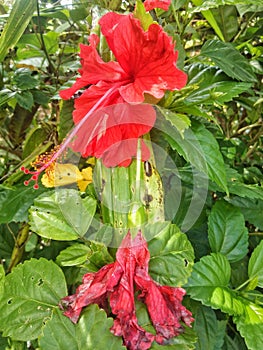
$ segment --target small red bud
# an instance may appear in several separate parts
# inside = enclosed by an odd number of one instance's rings
[[[29,181],[24,181],[24,185],[27,186],[29,185]]]
[[[36,190],[39,189],[39,185],[37,184],[36,184],[32,187]]]

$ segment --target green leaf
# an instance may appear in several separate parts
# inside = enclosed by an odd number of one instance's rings
[[[250,279],[257,278],[257,285],[262,288],[263,286],[263,241],[261,241],[259,245],[255,248],[250,258],[248,266],[248,275]]]
[[[188,327],[185,327],[184,332],[178,336],[173,338],[169,340],[169,344],[167,345],[160,345],[155,342],[153,342],[152,347],[149,349],[154,350],[191,350],[195,349],[196,335],[193,329]]]
[[[16,96],[17,103],[23,108],[27,110],[31,111],[32,108],[34,104],[34,101],[32,93],[29,91],[21,91],[20,93],[16,93],[15,98]]]
[[[263,230],[263,200],[258,199],[242,198],[237,196],[233,196],[232,198],[227,199],[230,203],[239,208],[244,216],[245,220],[257,227],[261,230]],[[262,187],[258,187],[259,190]]]
[[[147,31],[149,27],[153,22],[153,19],[150,13],[146,12],[145,8],[141,0],[137,0],[136,3],[136,5],[134,15],[135,18],[139,19],[140,22],[142,27],[145,31]]]
[[[248,251],[248,231],[245,225],[245,221],[243,216],[239,209],[224,201],[220,200],[215,203],[209,216],[208,223],[208,237],[212,252],[219,252],[226,256],[230,262],[235,262],[242,259],[246,255]]]
[[[257,5],[261,5],[263,1],[259,0],[204,0],[198,1],[200,0],[194,0],[193,2],[197,7],[193,9],[194,12],[198,12],[210,9],[211,8],[216,8],[220,6],[227,5],[245,4],[248,5],[252,4]]]
[[[67,101],[61,100],[60,105],[60,116],[58,126],[57,125],[58,129],[59,140],[61,141],[65,138],[68,133],[74,126],[73,120],[72,118],[72,114],[74,107],[74,102],[73,100],[69,100]]]
[[[103,350],[107,349],[112,350],[126,349],[127,348],[122,346],[122,338],[115,336],[109,331],[113,324],[112,318],[107,318],[106,313],[96,305],[89,305],[82,314],[77,324],[74,324],[58,310],[55,310],[51,319],[47,322],[39,342],[41,350],[77,350],[90,349]]]
[[[18,88],[19,89],[23,90],[32,89],[36,87],[39,83],[32,75],[31,77],[31,71],[28,69],[24,69],[18,69],[15,74],[14,78],[14,82]]]
[[[28,156],[35,151],[36,148],[40,145],[47,139],[48,133],[48,132],[44,127],[36,126],[37,127],[31,129],[27,134],[26,138],[24,142],[23,151],[23,159],[24,159]]]
[[[210,308],[201,306],[197,309],[197,313],[194,316],[195,319],[194,328],[198,336],[198,340],[196,344],[196,350],[211,349],[215,350],[217,349],[221,349],[224,342],[224,339],[226,327],[226,321],[221,321],[217,320],[215,312]]]
[[[257,81],[257,80],[249,63],[232,44],[228,43],[224,43],[218,40],[208,40],[203,46],[201,50],[201,55],[209,58],[230,77],[239,80],[246,82],[253,82]]]
[[[262,12],[263,11],[263,7],[262,2],[257,5],[254,4],[253,0],[252,1],[248,1],[247,4],[237,4],[236,7],[240,15],[241,18],[245,13],[250,12],[254,13],[258,12]]]
[[[251,87],[251,83],[238,82],[224,81],[211,83],[209,86],[207,80],[205,84],[201,84],[199,88],[191,93],[186,97],[185,102],[187,105],[192,104],[200,104],[202,103],[206,105],[210,105],[215,103],[222,104],[229,101],[233,100],[233,98],[238,96],[245,91],[246,91]]]
[[[255,185],[249,185],[236,181],[231,181],[233,182],[228,182],[229,192],[231,193],[239,196],[245,198],[245,197],[253,199],[262,199],[263,193],[263,189],[261,186]]]
[[[40,105],[45,105],[49,102],[49,98],[46,92],[43,91],[33,90],[31,92],[33,96],[34,100],[34,102]]]
[[[0,333],[0,348],[4,350],[9,350],[8,345],[9,345],[8,340],[8,338],[3,338]]]
[[[223,41],[230,42],[233,37],[237,34],[239,26],[238,20],[237,11],[235,6],[221,6],[216,9],[210,10],[210,11],[213,15],[213,17],[219,27],[221,32],[223,35]]]
[[[4,89],[0,91],[0,106],[4,105],[6,103],[15,96],[16,93],[8,89]]]
[[[255,324],[249,317],[234,317],[233,321],[236,323],[237,328],[241,335],[245,340],[248,349],[255,350],[262,350],[263,338],[263,322]]]
[[[20,222],[27,221],[28,217],[28,211],[29,207],[33,204],[34,199],[38,196],[43,192],[43,188],[39,188],[37,191],[30,187],[27,187],[23,185],[18,185],[12,188],[0,187],[0,223],[7,223],[12,221],[16,222]]]
[[[263,324],[263,308],[254,303],[251,302],[241,294],[229,288],[228,285],[230,281],[231,267],[226,257],[219,253],[213,253],[209,256],[206,256],[202,258],[194,265],[192,274],[186,287],[187,291],[193,299],[201,301],[203,305],[210,306],[215,309],[219,309],[224,312],[230,315],[238,316],[247,318],[251,324]]]
[[[3,294],[4,283],[5,275],[5,271],[3,265],[0,265],[0,294],[1,298]]]
[[[90,225],[96,210],[96,202],[92,197],[81,198],[78,191],[73,189],[64,189],[66,188],[42,194],[35,200],[34,204],[30,209],[30,224],[32,230],[41,236],[55,240],[75,240],[85,235]]]
[[[248,90],[252,85],[252,83],[248,83],[240,82],[229,81],[229,77],[219,69],[217,67],[209,66],[202,64],[198,63],[190,66],[187,73],[189,78],[188,84],[193,87],[193,90],[188,93],[184,100],[184,104],[182,108],[189,106],[196,106],[196,104],[214,105],[214,103],[221,104],[230,101],[241,93]]]
[[[33,14],[36,9],[36,0],[30,0],[24,1],[16,0],[14,4],[12,5],[12,9],[8,19],[8,21],[4,28],[0,38],[0,62],[2,62],[8,52],[9,49],[13,48],[18,41],[21,36],[26,28]]]
[[[225,167],[223,157],[220,151],[217,141],[211,132],[207,130],[203,124],[195,121],[192,122],[192,127],[184,131],[184,137],[183,139],[175,128],[171,128],[171,124],[164,119],[158,118],[156,122],[156,128],[164,132],[165,136],[171,147],[179,153],[189,163],[198,170],[205,174],[221,188],[228,193]]]
[[[158,110],[160,111],[167,121],[169,121],[179,132],[182,137],[184,137],[184,131],[191,125],[191,121],[190,120],[186,115],[182,114],[176,113],[168,109],[167,109],[157,106]]]
[[[158,283],[166,285],[177,286],[181,286],[185,284],[191,272],[194,261],[194,256],[193,249],[186,235],[180,232],[180,230],[174,225],[170,225],[165,229],[163,230],[147,243],[151,257],[149,265],[149,270],[151,275]],[[152,233],[152,225],[145,227],[145,234],[146,238]],[[150,228],[151,233],[146,232]]]
[[[67,289],[65,279],[61,270],[54,262],[41,258],[40,260],[32,259],[16,267],[10,274],[6,276],[4,284],[4,296],[0,301],[1,314],[0,323],[0,328],[3,332],[3,336],[8,336],[15,340],[26,341],[35,339],[42,333],[42,329],[46,321],[51,317],[53,308],[56,308],[61,298],[67,294]]]
[[[230,282],[231,269],[230,265],[226,257],[219,253],[213,253],[209,256],[206,256],[194,265],[192,274],[187,284],[186,289],[187,291],[193,299],[201,301],[204,305],[212,307],[216,309],[220,309],[224,312],[231,314],[235,314],[239,315],[244,313],[244,306],[241,300],[237,299],[232,291],[228,288],[229,280]]]
[[[73,245],[60,252],[60,253],[57,257],[56,261],[59,265],[64,266],[74,266],[83,264],[88,258],[88,256],[90,252],[91,251],[89,247],[83,244],[73,244]]]

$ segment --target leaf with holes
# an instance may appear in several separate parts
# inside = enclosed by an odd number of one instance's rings
[[[40,344],[41,350],[81,350],[85,349],[108,350],[123,350],[127,348],[122,346],[122,338],[114,336],[110,331],[111,326],[113,325],[113,321],[111,318],[107,318],[106,313],[96,305],[89,305],[82,314],[77,324],[74,324],[58,310],[55,310],[51,319],[47,323],[39,342]]]
[[[36,199],[33,206],[30,209],[30,221],[31,229],[38,234],[43,237],[55,240],[75,240],[85,235],[90,225],[96,210],[96,202],[92,197],[81,198],[78,191],[73,189],[58,189],[58,190],[43,194]]]
[[[35,339],[42,333],[42,329],[48,319],[50,319],[52,312],[57,306],[61,298],[67,294],[67,289],[65,279],[62,270],[53,262],[42,258],[38,260],[33,259],[17,266],[10,274],[6,276],[4,283],[4,295],[0,302],[1,315],[0,322],[0,329],[3,333],[3,336],[8,336],[15,340],[26,341]]]

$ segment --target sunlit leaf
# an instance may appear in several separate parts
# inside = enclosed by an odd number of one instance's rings
[[[96,202],[92,197],[81,198],[78,191],[71,189],[60,189],[62,190],[53,191],[42,195],[37,198],[30,210],[30,224],[32,230],[41,236],[56,240],[74,240],[85,235],[90,225],[96,210]]]
[[[247,319],[252,324],[263,324],[263,308],[249,300],[241,294],[229,288],[231,269],[230,265],[226,258],[221,253],[213,253],[209,256],[202,257],[194,266],[192,274],[186,287],[187,291],[193,299],[201,301],[204,305],[209,306],[215,309],[219,309],[224,312],[230,315],[237,316],[237,321],[239,317]]]
[[[213,8],[216,8],[220,6],[227,5],[234,5],[238,4],[251,5],[262,5],[262,1],[260,0],[215,0],[202,0],[198,1],[193,2],[198,6],[192,10],[195,12],[198,12],[206,10]]]
[[[74,324],[58,310],[55,310],[51,319],[47,322],[42,335],[40,338],[40,346],[42,350],[77,350],[90,349],[103,350],[107,349],[112,350],[119,350],[127,348],[122,346],[122,338],[114,336],[110,331],[111,326],[113,325],[113,321],[111,318],[107,318],[106,313],[96,305],[90,305],[85,310],[76,325]]]
[[[248,274],[250,279],[257,278],[257,285],[262,288],[263,286],[263,241],[261,241],[259,245],[255,248],[250,258],[248,266]]]
[[[53,309],[57,307],[59,300],[67,294],[66,282],[62,271],[54,262],[41,258],[40,260],[32,259],[16,267],[10,274],[6,276],[4,284],[4,295],[0,302],[1,313],[0,324],[0,328],[3,332],[3,336],[9,336],[16,340],[26,341],[37,338],[41,333],[46,321],[51,317]]]
[[[263,322],[257,323],[256,324],[248,317],[234,317],[234,321],[236,324],[238,330],[244,339],[248,349],[253,350],[260,350],[262,349],[263,339]]]
[[[182,114],[176,113],[168,109],[163,109],[165,108],[158,107],[158,109],[162,114],[165,118],[167,120],[178,130],[182,137],[183,137],[184,131],[191,125],[191,121],[190,120],[186,115]]]
[[[30,0],[24,1],[16,0],[14,4],[12,5],[12,9],[7,22],[0,37],[0,62],[2,61],[8,52],[9,49],[13,48],[23,33],[32,17],[36,8],[36,0]]]

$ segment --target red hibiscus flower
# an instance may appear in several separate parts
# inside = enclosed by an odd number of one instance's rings
[[[107,310],[109,301],[112,314],[115,315],[114,323],[111,331],[117,336],[122,336],[126,347],[130,350],[148,350],[154,340],[160,344],[164,344],[167,340],[182,333],[184,329],[181,323],[191,326],[193,319],[190,312],[181,304],[185,291],[181,288],[162,286],[152,280],[148,272],[148,267],[150,256],[146,243],[140,231],[133,240],[129,231],[117,252],[116,257],[116,262],[105,266],[95,273],[89,273],[83,276],[83,284],[78,287],[75,294],[62,299],[61,306],[65,310],[64,314],[76,323],[81,312],[82,308],[92,303],[96,303]],[[146,304],[153,325],[156,331],[156,335],[150,333],[143,329],[138,323],[135,310],[134,291],[134,286],[140,293],[138,298]]]
[[[75,100],[75,109],[73,113],[73,121],[77,124],[86,117],[97,102],[103,107],[120,103],[127,110],[125,103],[132,104],[129,108],[129,114],[125,118],[125,123],[119,127],[120,118],[116,116],[111,120],[105,120],[103,110],[93,118],[92,125],[98,124],[97,129],[101,129],[102,124],[104,138],[98,137],[93,138],[89,130],[80,130],[80,134],[86,133],[86,139],[90,141],[83,144],[77,140],[77,150],[81,152],[83,156],[93,155],[97,157],[107,158],[106,166],[114,166],[118,164],[127,166],[136,152],[137,144],[136,139],[147,132],[152,128],[154,121],[153,115],[154,111],[142,104],[146,100],[144,95],[148,94],[158,100],[162,98],[166,90],[174,90],[182,88],[186,83],[186,74],[176,67],[177,56],[171,39],[158,24],[152,24],[147,31],[143,30],[139,21],[131,15],[122,15],[110,12],[100,19],[101,32],[106,38],[108,44],[117,61],[103,62],[96,49],[99,39],[94,33],[89,39],[90,45],[80,45],[80,54],[82,67],[79,71],[81,76],[76,81],[71,88],[61,91],[60,96],[65,99],[70,99],[79,89],[84,89],[83,94]],[[118,163],[115,156],[121,147],[125,162]],[[126,140],[127,148],[121,145],[121,140]],[[135,108],[133,104],[141,104],[140,107]],[[139,114],[140,124],[136,121]],[[116,131],[118,136],[112,138]],[[112,127],[105,126],[109,122]],[[108,93],[107,99],[104,97]],[[115,126],[112,125],[115,120]],[[151,118],[147,117],[151,114]]]
[[[145,0],[144,2],[144,6],[146,10],[146,11],[150,11],[155,8],[159,8],[165,10],[166,12],[169,8],[171,1],[172,0]]]
[[[118,165],[127,167],[137,152],[138,138],[151,130],[155,121],[155,111],[152,107],[143,103],[149,95],[154,99],[158,100],[162,98],[166,90],[176,90],[186,85],[187,75],[176,67],[177,54],[171,39],[158,24],[151,24],[148,30],[144,31],[139,21],[131,15],[122,15],[112,12],[103,16],[100,20],[101,31],[106,38],[109,46],[117,61],[104,62],[96,50],[99,40],[98,36],[94,34],[89,37],[90,45],[80,45],[80,54],[82,67],[79,71],[80,75],[72,87],[60,92],[61,98],[70,99],[79,89],[84,90],[81,96],[75,99],[75,109],[73,113],[73,118],[76,125],[59,148],[50,154],[45,155],[35,162],[35,172],[22,166],[21,170],[33,176],[24,185],[28,185],[31,181],[35,182],[34,188],[38,188],[38,177],[44,171],[48,171],[53,164],[65,151],[69,146],[84,156],[95,156],[102,159],[105,165],[109,167]],[[149,159],[150,152],[142,141],[141,147],[142,161]],[[109,109],[116,104],[116,108]]]

